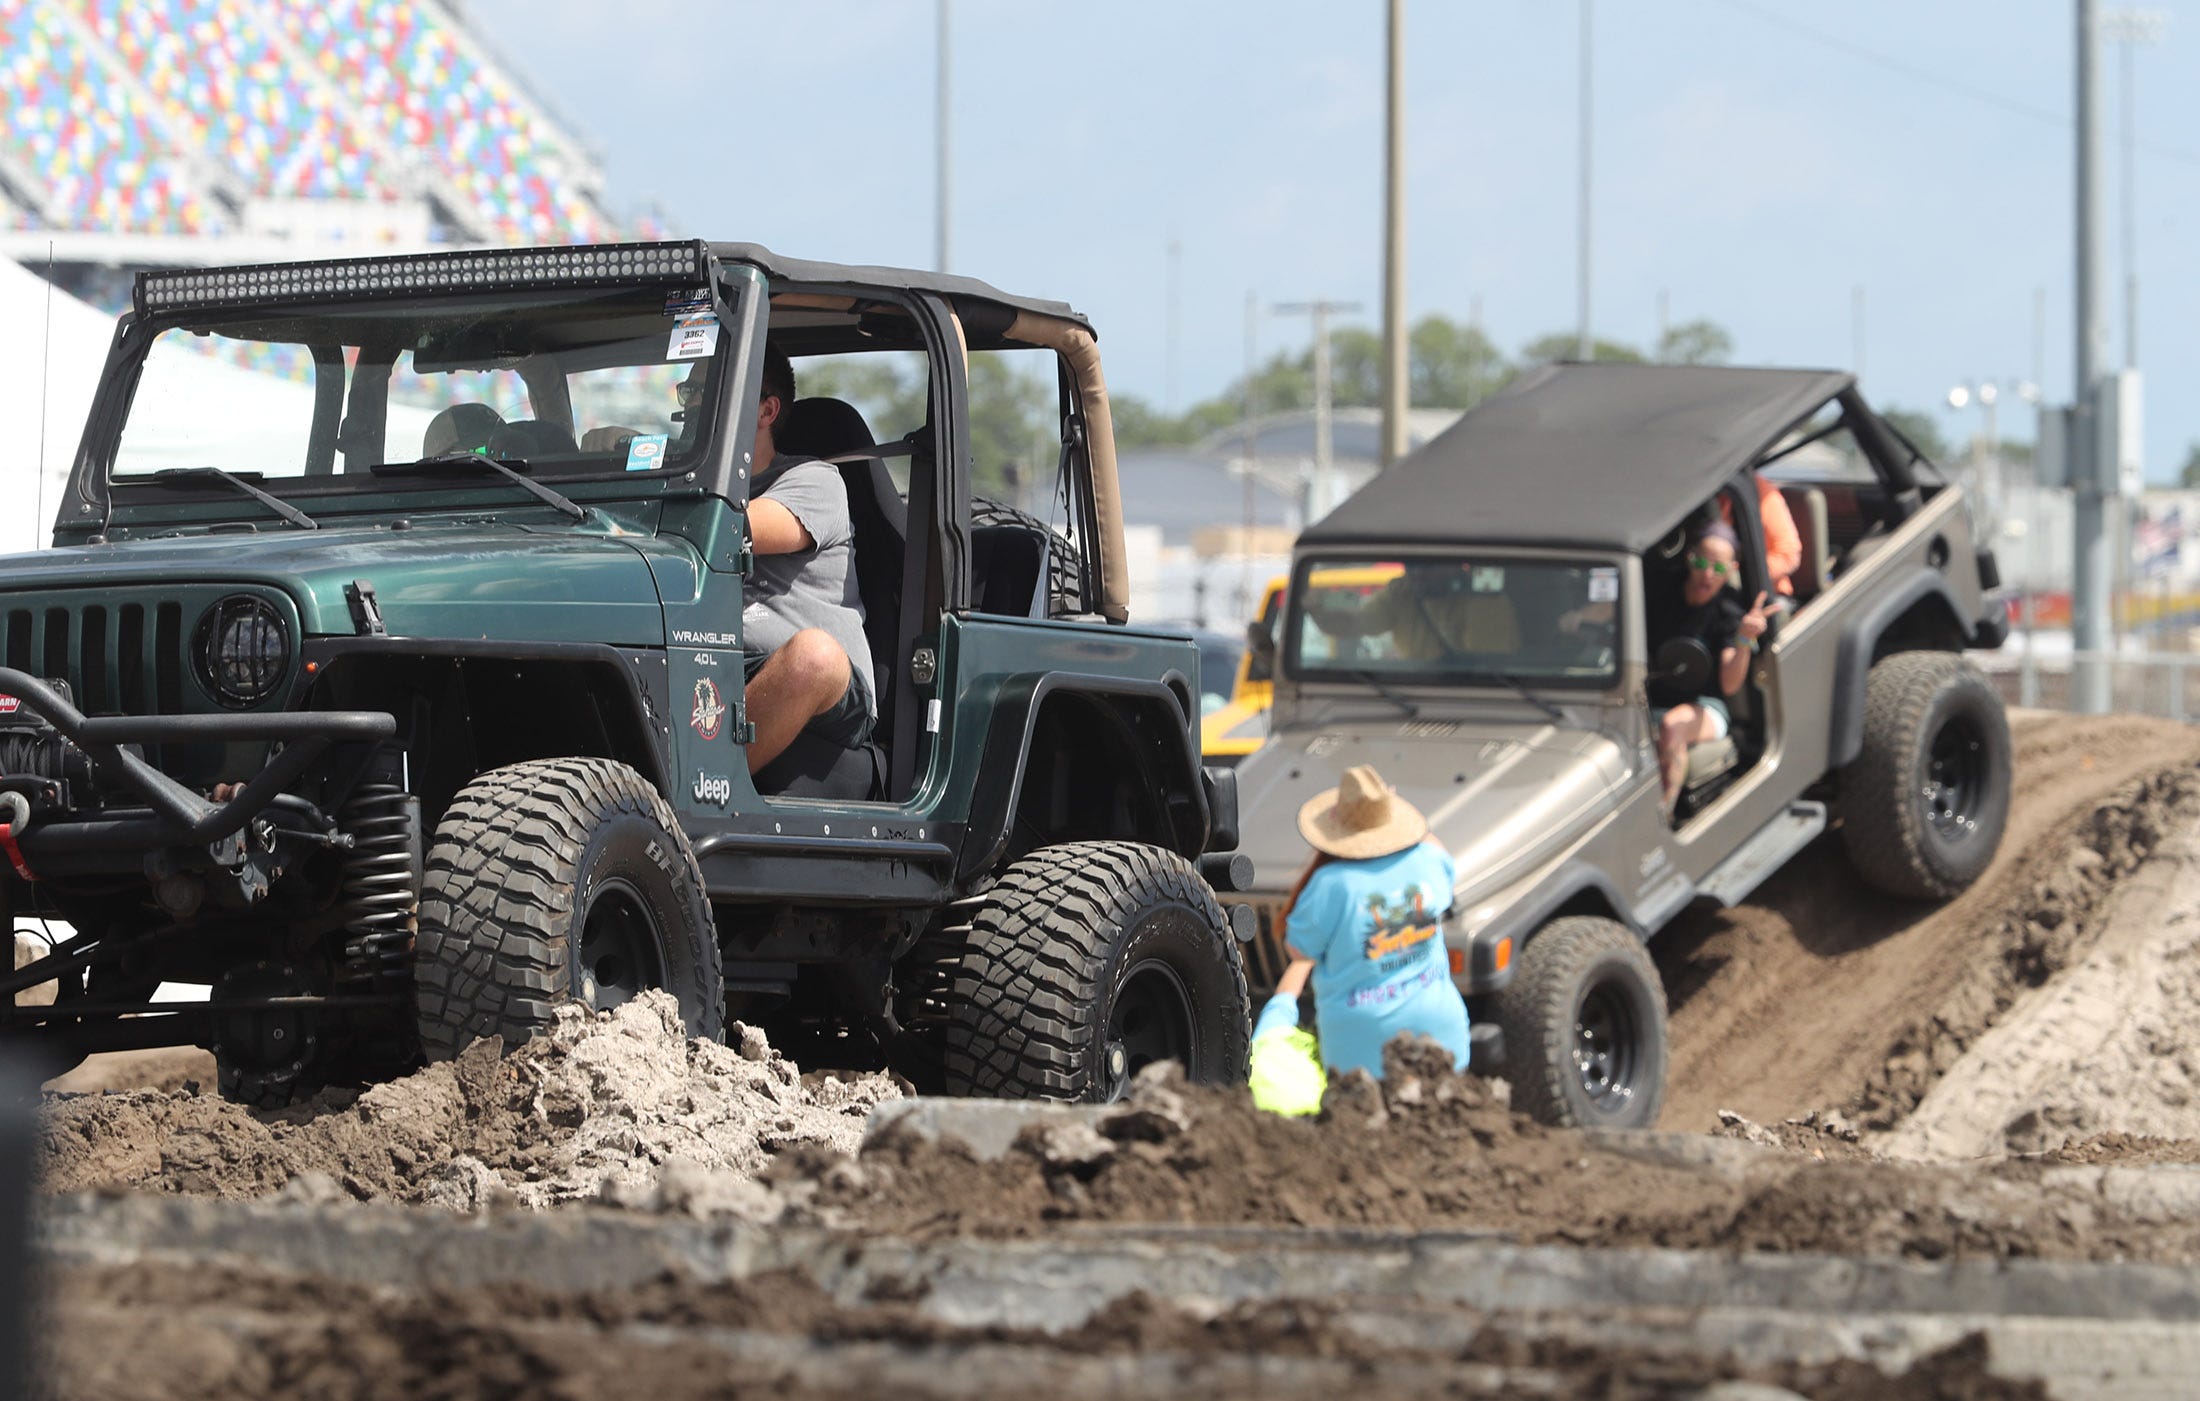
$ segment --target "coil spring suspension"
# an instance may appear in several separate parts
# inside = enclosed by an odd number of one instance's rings
[[[342,982],[364,981],[383,986],[406,981],[417,927],[417,896],[420,856],[420,813],[418,799],[393,783],[362,782],[337,814],[340,828],[355,840],[345,862],[338,903],[344,912]]]

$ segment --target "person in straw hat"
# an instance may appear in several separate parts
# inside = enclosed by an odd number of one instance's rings
[[[1439,919],[1452,903],[1454,867],[1448,854],[1429,840],[1424,815],[1397,795],[1371,765],[1348,768],[1339,785],[1306,802],[1298,816],[1299,831],[1316,851],[1287,906],[1286,937],[1292,961],[1262,1013],[1254,1038],[1298,1024],[1298,992],[1312,979],[1322,1060],[1331,1072],[1359,1068],[1381,1077],[1383,1046],[1402,1033],[1428,1035],[1451,1052],[1456,1068],[1465,1069],[1469,1059],[1468,1017],[1463,999],[1451,980]]]

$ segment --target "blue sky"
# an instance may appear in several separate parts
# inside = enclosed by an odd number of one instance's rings
[[[2073,28],[2072,0],[1856,0],[1837,7],[1778,0],[1599,0],[1595,12],[1593,320],[1597,334],[1642,345],[1656,338],[1661,293],[1675,322],[1706,316],[1730,329],[1740,362],[1855,367],[1860,286],[1864,390],[1880,405],[1936,409],[1951,440],[1978,430],[1978,411],[1948,411],[1941,396],[1962,380],[2042,378],[2049,397],[2067,398],[2073,375]],[[1357,300],[1374,326],[1381,300],[1382,1],[953,0],[952,268],[1018,292],[1067,299],[1095,319],[1115,389],[1179,407],[1219,391],[1244,367],[1246,301]],[[599,146],[615,210],[654,201],[680,232],[756,241],[796,256],[920,266],[933,263],[935,7],[931,0],[468,0],[474,23]],[[1407,0],[1408,311],[1471,316],[1506,350],[1576,323],[1578,6],[1572,0]],[[2149,475],[2170,477],[2200,434],[2200,292],[2191,247],[2200,227],[2200,13],[2164,3],[2167,33],[2135,54],[2140,363],[2147,376]],[[2112,366],[2124,351],[2118,50],[2103,46],[2106,292]],[[1260,354],[1306,344],[1306,319],[1261,315]],[[1167,247],[1181,243],[1173,354]],[[2030,412],[2005,404],[2002,433],[2029,439]]]

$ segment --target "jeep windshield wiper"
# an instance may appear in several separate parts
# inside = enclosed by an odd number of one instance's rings
[[[164,469],[153,473],[150,479],[154,484],[166,487],[187,486],[210,480],[218,481],[264,504],[289,523],[303,529],[311,530],[319,528],[317,522],[307,514],[238,476],[220,468],[208,466],[202,467]]]
[[[1383,698],[1398,706],[1408,718],[1418,718],[1419,708],[1415,702],[1384,683],[1374,672],[1363,669],[1351,671],[1349,675],[1367,685]]]
[[[1501,671],[1476,671],[1462,674],[1461,679],[1475,683],[1495,680],[1509,687],[1541,710],[1556,723],[1566,724],[1566,716],[1557,706],[1536,692],[1514,675]]]
[[[527,477],[512,465],[526,466],[524,459],[501,459],[484,454],[467,451],[448,451],[408,462],[374,464],[369,470],[375,475],[430,474],[439,469],[464,467],[487,468],[508,479],[539,499],[555,507],[577,521],[586,521],[589,512],[562,494]]]

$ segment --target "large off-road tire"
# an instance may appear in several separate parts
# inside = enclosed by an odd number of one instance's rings
[[[986,892],[967,929],[947,997],[943,1081],[949,1094],[1100,1102],[1120,1096],[1131,1077],[1153,1061],[1177,1059],[1193,1081],[1243,1083],[1248,1073],[1249,1001],[1241,954],[1219,903],[1191,863],[1173,852],[1137,843],[1094,841],[1046,847],[1009,866]]]
[[[1496,998],[1514,1107],[1545,1123],[1566,1127],[1647,1128],[1655,1124],[1663,1102],[1668,1054],[1666,1004],[1662,984],[1642,941],[1617,921],[1595,916],[1565,916],[1546,925],[1528,941],[1517,962],[1514,980]]]
[[[1845,848],[1864,881],[1894,896],[1918,899],[1943,899],[1964,891],[1989,866],[2004,832],[2012,791],[2012,744],[2003,703],[1987,679],[1956,654],[1902,651],[1875,663],[1868,676],[1861,753],[1837,775],[1837,808]]]
[[[513,1046],[546,1029],[561,1002],[608,1009],[652,987],[675,995],[690,1036],[723,1039],[724,987],[713,919],[693,851],[663,798],[632,767],[602,758],[568,758],[524,762],[482,774],[459,792],[438,826],[425,864],[415,968],[419,1030],[429,1059],[448,1059],[476,1039],[497,1035]]]

